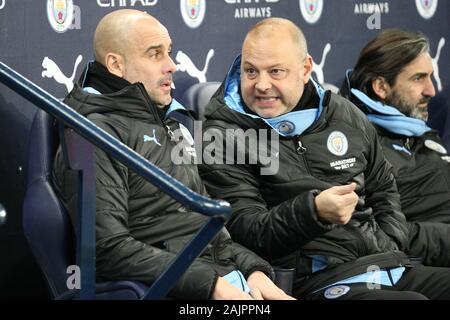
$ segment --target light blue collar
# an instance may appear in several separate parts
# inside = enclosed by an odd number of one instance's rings
[[[240,79],[240,70],[241,56],[239,55],[233,63],[227,75],[225,82],[225,86],[224,101],[229,108],[246,116],[256,119],[260,119],[263,121],[275,130],[282,136],[289,137],[300,135],[318,119],[323,109],[323,102],[325,90],[313,80],[311,79],[320,98],[319,106],[316,108],[291,112],[272,118],[262,118],[257,115],[247,113],[244,109],[242,100],[239,93]]]
[[[85,69],[83,76],[83,80],[81,82],[81,87],[84,89],[85,84],[88,72],[94,62],[94,60],[89,60],[87,63],[87,67]],[[92,88],[94,90],[100,94],[96,89]],[[89,93],[93,93],[96,94],[93,92],[89,92],[88,90]],[[92,87],[87,87],[90,88]],[[85,91],[87,91],[86,89]]]
[[[370,109],[376,113],[372,114],[367,114],[369,121],[385,129],[390,132],[401,135],[410,137],[413,136],[420,136],[432,129],[426,125],[425,121],[409,117],[406,116],[397,109],[393,107],[374,100],[368,97],[367,95],[360,91],[352,88],[351,93],[355,96]]]
[[[166,113],[165,118],[167,118],[173,111],[180,110],[186,110],[184,106],[179,103],[178,101],[173,98],[169,107]],[[83,91],[93,94],[101,95],[101,93],[99,91],[92,87],[85,87],[84,86]]]
[[[165,117],[167,118],[171,112],[172,113],[173,111],[182,110],[186,110],[184,106],[179,103],[178,101],[173,98],[172,99],[171,103],[166,113]]]
[[[96,89],[92,87],[83,87],[83,91],[91,94],[101,95],[101,93]]]

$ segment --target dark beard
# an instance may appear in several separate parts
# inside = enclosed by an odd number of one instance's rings
[[[395,91],[384,100],[386,104],[396,108],[402,113],[407,116],[413,118],[425,121],[427,121],[428,117],[428,113],[427,108],[420,108],[418,104],[428,103],[430,99],[429,97],[424,97],[416,104],[411,104],[406,101],[398,94]]]

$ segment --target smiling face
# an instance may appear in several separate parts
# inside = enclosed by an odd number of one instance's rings
[[[279,25],[261,34],[249,33],[244,42],[242,50],[241,75],[241,92],[243,100],[252,111],[264,118],[272,118],[290,112],[298,103],[303,93],[305,84],[309,81],[312,69],[312,58],[304,53],[298,42],[293,41],[292,30],[285,26]]]
[[[172,99],[171,94],[172,74],[176,71],[176,66],[171,57],[172,47],[171,39],[166,28],[160,24],[148,19],[142,19],[133,36],[134,40],[127,49],[124,59],[123,77],[131,83],[142,82],[151,99],[158,105],[166,105],[170,103]]]
[[[404,68],[396,77],[394,85],[392,86],[387,85],[387,89],[385,101],[388,104],[395,107],[401,112],[407,116],[426,121],[428,118],[428,102],[435,94],[435,90],[431,79],[433,72],[432,59],[427,51],[420,55]]]

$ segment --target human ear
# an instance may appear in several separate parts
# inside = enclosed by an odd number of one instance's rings
[[[385,100],[388,94],[389,86],[383,77],[376,77],[376,78],[372,80],[372,89],[375,94],[382,100]]]
[[[313,69],[313,62],[312,58],[308,53],[303,64],[303,80],[304,84],[308,83],[310,79]]]
[[[108,70],[111,73],[119,77],[123,78],[125,75],[125,61],[122,55],[121,55],[114,53],[107,53],[105,57],[105,66]]]

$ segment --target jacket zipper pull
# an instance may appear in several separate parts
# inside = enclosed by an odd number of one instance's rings
[[[306,148],[305,148],[300,140],[297,141],[298,145],[298,146],[296,150],[298,154],[304,154],[306,152]]]
[[[410,150],[409,139],[410,138],[407,138],[405,143],[405,147],[409,150]]]
[[[167,132],[169,136],[171,141],[175,141],[174,134],[173,132],[168,125],[165,125],[165,126],[167,130]]]

